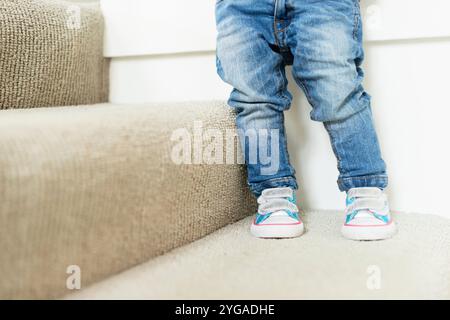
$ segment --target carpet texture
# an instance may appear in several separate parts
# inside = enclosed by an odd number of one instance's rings
[[[249,232],[250,217],[224,228],[207,237],[169,253],[67,297],[71,299],[349,299],[450,299],[450,220],[433,215],[393,214],[399,224],[399,234],[391,240],[368,242],[356,242],[343,239],[338,231],[344,218],[342,213],[330,212],[307,212],[306,219],[307,232],[301,238],[285,240],[265,240],[252,238]]]
[[[86,104],[91,104],[108,101],[108,94],[109,60],[103,57],[103,17],[98,3],[74,3],[58,0],[0,0],[0,109],[17,108],[29,108]]]
[[[170,158],[175,142],[170,139],[175,129],[185,128],[191,133],[195,121],[202,121],[204,128],[234,129],[234,116],[228,107],[219,101],[204,103],[140,105],[131,106],[106,104],[91,106],[7,110],[0,111],[0,265],[0,298],[50,298],[59,297],[66,293],[66,266],[79,265],[82,271],[83,284],[89,284],[138,264],[178,246],[186,244],[253,213],[255,201],[246,188],[245,169],[242,165],[175,165]]]

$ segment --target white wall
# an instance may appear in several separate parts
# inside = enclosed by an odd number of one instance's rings
[[[365,17],[366,59],[366,87],[373,97],[374,114],[390,176],[389,192],[394,210],[438,214],[450,217],[450,212],[447,208],[448,181],[450,181],[450,154],[448,143],[450,136],[450,126],[446,124],[450,114],[450,104],[447,92],[450,72],[450,0],[362,0],[363,13]],[[111,68],[111,101],[119,103],[226,99],[231,88],[221,82],[215,72],[214,42],[215,38],[214,15],[214,0],[174,0],[165,2],[153,0],[101,0],[106,18],[107,31],[105,55],[113,57]],[[302,186],[299,195],[306,208],[334,209],[342,208],[344,195],[338,192],[335,181],[337,176],[336,161],[332,154],[327,135],[321,124],[309,120],[309,106],[298,88],[291,82],[290,89],[294,96],[293,106],[287,115],[287,122],[290,152]]]

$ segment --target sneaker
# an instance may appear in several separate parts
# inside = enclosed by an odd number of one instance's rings
[[[380,188],[367,187],[350,189],[347,193],[346,206],[346,220],[341,230],[344,237],[354,240],[379,240],[391,238],[396,232],[397,228],[391,217],[387,197],[385,193]]]
[[[264,238],[291,238],[300,236],[304,231],[304,227],[299,215],[299,211],[296,202],[295,192],[290,187],[284,187],[282,188],[273,188],[264,190],[258,200],[258,212],[251,226],[251,232],[255,237]]]

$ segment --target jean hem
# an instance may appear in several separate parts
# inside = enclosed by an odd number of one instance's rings
[[[271,188],[285,187],[289,187],[295,190],[299,189],[298,188],[298,185],[295,178],[293,177],[283,177],[279,178],[275,178],[267,180],[260,182],[252,183],[248,183],[249,186],[251,191],[255,196],[255,197],[259,197],[261,194],[263,190]]]
[[[381,189],[385,189],[388,184],[388,175],[367,175],[365,176],[347,177],[338,179],[338,186],[341,191],[348,191],[349,189],[363,187],[377,187]]]

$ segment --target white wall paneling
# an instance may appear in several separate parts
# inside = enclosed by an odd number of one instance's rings
[[[215,0],[172,0],[168,1],[146,0],[101,0],[106,23],[105,55],[111,57],[130,56],[182,52],[190,52],[214,50],[215,46],[215,21],[214,14]]]
[[[195,100],[224,99],[230,91],[229,87],[218,77],[216,73],[214,52],[205,52],[203,53],[160,55],[155,55],[131,58],[114,58],[111,63],[111,80],[110,101],[118,103],[137,103],[149,101],[184,101]]]
[[[101,0],[102,7],[106,22],[105,55],[111,57],[130,56],[167,53],[206,51],[215,49],[215,23],[214,14],[215,0],[172,0],[168,1],[146,0]],[[438,37],[450,36],[449,0],[361,0],[362,10],[366,18],[366,32],[365,37],[367,41],[391,40]]]
[[[365,25],[366,53],[366,86],[373,98],[374,115],[390,176],[389,192],[393,209],[402,211],[439,214],[450,218],[450,212],[447,208],[448,183],[450,179],[450,154],[448,143],[450,128],[446,123],[450,116],[450,103],[447,95],[450,71],[450,0],[361,0]],[[219,99],[226,99],[231,88],[221,82],[215,71],[215,53],[214,0],[177,0],[167,1],[145,0],[101,0],[106,17],[107,30],[105,55],[113,57],[111,67],[111,102],[130,103]],[[287,113],[287,123],[290,152],[301,184],[300,199],[306,207],[320,209],[332,209],[343,208],[344,195],[337,190],[335,181],[337,176],[336,163],[325,131],[320,123],[312,122],[309,118],[310,108],[301,92],[291,79],[290,89],[294,95],[293,107]]]

